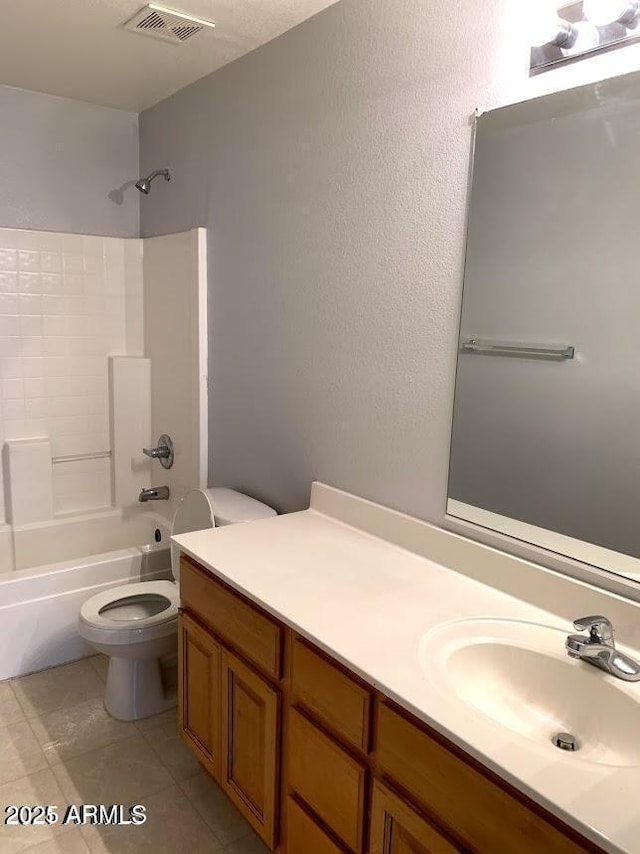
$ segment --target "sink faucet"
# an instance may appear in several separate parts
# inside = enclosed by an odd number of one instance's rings
[[[139,496],[139,501],[143,503],[150,501],[161,500],[168,500],[170,496],[170,492],[169,487],[165,486],[161,487],[142,489]]]
[[[623,680],[633,682],[640,681],[640,664],[616,649],[614,638],[614,630],[612,624],[605,616],[587,616],[574,621],[574,628],[578,631],[589,631],[588,635],[573,634],[568,636],[565,644],[567,652],[570,657],[583,660]]]

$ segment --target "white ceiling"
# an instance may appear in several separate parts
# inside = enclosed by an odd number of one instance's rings
[[[161,5],[216,22],[216,29],[204,31],[183,44],[176,45],[125,30],[120,26],[146,4],[147,0],[12,0],[3,4],[0,32],[0,83],[134,111],[141,111],[187,85],[274,38],[332,4],[337,0],[157,0]]]

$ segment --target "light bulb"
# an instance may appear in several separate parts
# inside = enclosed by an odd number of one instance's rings
[[[640,11],[640,2],[637,0],[584,0],[583,5],[583,10],[585,18],[590,22],[596,26],[605,26],[614,23],[619,22],[626,25],[630,24],[637,18]]]
[[[557,0],[530,0],[530,12],[528,28],[530,44],[534,47],[539,47],[549,44],[561,45],[571,40],[572,26],[558,17]]]
[[[561,52],[566,56],[571,56],[583,53],[593,49],[600,44],[600,36],[596,27],[593,23],[586,21],[582,21],[573,25],[574,36],[574,40],[571,45]]]

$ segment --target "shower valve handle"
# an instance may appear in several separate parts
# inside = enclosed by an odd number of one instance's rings
[[[152,449],[143,448],[143,453],[150,458],[155,459],[165,459],[169,457],[171,453],[170,449],[166,446],[163,445]]]
[[[159,439],[156,447],[151,449],[143,448],[143,454],[152,459],[158,459],[165,469],[170,469],[174,461],[174,447],[171,438],[164,433]]]

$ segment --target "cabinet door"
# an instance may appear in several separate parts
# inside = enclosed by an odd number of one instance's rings
[[[223,789],[269,847],[274,850],[275,844],[279,741],[279,693],[232,654],[223,649],[222,658],[223,709],[222,730],[222,742],[225,746],[222,763],[222,783]]]
[[[374,781],[372,800],[370,850],[371,854],[458,854],[458,850],[433,827],[404,802],[378,781]]]
[[[221,714],[221,647],[212,637],[185,614],[181,614],[179,621],[179,725],[181,737],[195,750],[199,759],[216,780],[220,780],[221,762],[220,718]]]

